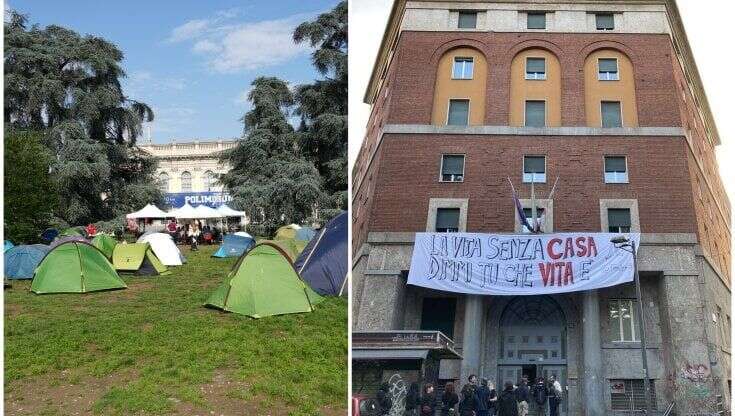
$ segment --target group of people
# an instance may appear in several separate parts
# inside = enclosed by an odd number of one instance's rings
[[[561,384],[552,374],[547,381],[542,376],[530,387],[525,375],[517,386],[510,382],[505,383],[504,389],[498,395],[492,382],[485,379],[478,380],[477,375],[470,375],[468,381],[457,395],[453,382],[447,383],[441,398],[437,398],[433,384],[427,382],[421,392],[418,383],[413,382],[410,386],[405,399],[405,416],[435,416],[438,410],[441,416],[527,416],[531,407],[535,410],[535,414],[541,416],[558,416],[558,411],[563,395]],[[388,415],[393,405],[389,392],[389,383],[383,383],[378,391],[377,400],[381,416]]]

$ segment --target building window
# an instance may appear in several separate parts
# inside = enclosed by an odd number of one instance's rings
[[[646,409],[645,402],[645,392],[643,379],[619,379],[615,380],[610,380],[611,406],[612,410],[628,411],[632,410],[637,411],[641,411]],[[651,394],[651,409],[656,409],[656,393],[654,380],[649,380],[649,390]]]
[[[607,210],[608,220],[608,231],[611,233],[629,233],[631,230],[631,218],[630,209],[626,208],[610,208]]]
[[[604,161],[604,177],[605,183],[628,183],[627,161],[625,156],[605,156]]]
[[[614,30],[614,15],[611,13],[600,13],[595,15],[596,25],[597,30]]]
[[[420,330],[440,331],[452,340],[453,334],[455,319],[456,303],[456,298],[423,298],[422,307],[421,323]]]
[[[459,232],[459,224],[460,208],[438,208],[437,211],[435,228],[436,232]]]
[[[546,29],[546,13],[527,13],[527,29]]]
[[[619,101],[601,101],[601,106],[602,128],[617,128],[622,127],[622,123],[621,104]]]
[[[461,57],[455,57],[454,60],[452,75],[452,79],[473,79],[473,64],[474,62],[473,58]]]
[[[191,192],[192,190],[192,178],[191,174],[187,171],[186,171],[181,174],[181,191],[184,192]]]
[[[629,299],[611,299],[609,303],[609,312],[612,337],[613,342],[633,342],[638,340],[636,333],[636,318],[635,313],[636,301]]]
[[[546,80],[546,75],[545,58],[535,58],[529,57],[526,61],[526,70],[525,79],[530,80]]]
[[[527,100],[525,104],[525,126],[530,127],[545,127],[545,101]]]
[[[161,172],[159,176],[159,188],[162,193],[166,193],[169,192],[169,185],[170,179],[169,175],[165,172]]]
[[[614,58],[599,58],[598,61],[598,80],[607,81],[617,81],[620,79],[618,67],[618,60]]]
[[[476,28],[477,18],[477,12],[470,12],[460,11],[458,21],[458,28],[468,29],[472,29]]]
[[[544,215],[545,213],[544,208],[537,207],[536,212],[536,217],[539,223],[539,229],[543,230]],[[523,212],[528,221],[529,225],[533,226],[533,217],[532,208],[523,208]],[[529,234],[533,232],[533,230],[529,229],[524,225],[522,223],[521,228],[521,232],[525,234]]]
[[[524,156],[523,167],[523,183],[546,183],[545,159],[545,156]]]
[[[215,180],[214,175],[212,171],[206,171],[204,174],[204,190],[207,191],[211,191],[214,186],[216,181]]]
[[[449,109],[448,114],[447,125],[468,126],[469,110],[469,100],[465,99],[449,99]]]
[[[464,178],[464,169],[465,155],[442,155],[441,168],[441,181],[446,182],[462,182]]]

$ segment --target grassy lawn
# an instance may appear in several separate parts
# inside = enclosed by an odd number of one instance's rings
[[[277,316],[257,320],[202,307],[209,294],[223,279],[235,259],[216,259],[209,257],[217,247],[202,247],[198,253],[183,249],[189,263],[173,269],[172,275],[159,277],[124,277],[129,289],[80,295],[35,295],[29,292],[30,281],[12,281],[12,288],[5,290],[5,415],[40,415],[101,414],[108,415],[155,414],[210,415],[346,415],[347,353],[347,301],[329,297],[311,314]]]

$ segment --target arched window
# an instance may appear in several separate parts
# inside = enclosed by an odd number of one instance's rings
[[[184,192],[191,192],[192,190],[192,178],[191,173],[187,172],[189,171],[184,171],[181,175],[181,191]]]
[[[432,114],[432,125],[483,125],[485,116],[485,88],[487,76],[487,66],[485,56],[477,49],[466,47],[460,47],[448,51],[440,58],[437,70],[437,76],[435,84],[434,99]]]
[[[561,67],[559,61],[555,55],[547,50],[538,48],[524,50],[517,54],[512,61],[511,67],[510,112],[509,125],[514,126],[545,127],[556,127],[561,126]]]
[[[159,175],[159,185],[161,192],[165,193],[169,191],[169,182],[170,178],[168,174],[165,172],[161,172]]]
[[[621,127],[638,127],[638,122],[635,91],[634,69],[630,59],[623,53],[614,49],[601,49],[591,53],[586,59],[584,65],[586,121],[588,127],[604,127],[608,128]]]
[[[214,186],[215,186],[216,181],[213,172],[208,170],[209,171],[205,171],[203,179],[204,183],[204,190],[207,191],[212,191]]]

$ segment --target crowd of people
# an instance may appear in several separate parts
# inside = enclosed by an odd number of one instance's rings
[[[437,416],[437,411],[440,416],[527,416],[532,408],[537,416],[557,416],[563,395],[561,384],[553,375],[546,380],[540,376],[531,387],[524,376],[517,385],[507,381],[502,391],[498,393],[493,382],[483,378],[478,382],[477,376],[470,375],[467,382],[458,394],[453,383],[446,383],[442,396],[438,398],[432,383],[425,383],[423,390],[419,390],[419,384],[415,382],[410,385],[405,400],[405,416]],[[393,406],[388,383],[383,383],[378,391],[377,400],[381,416],[389,415]]]
[[[154,226],[151,220],[146,220],[145,229],[152,230],[168,233],[177,244],[189,244],[192,250],[197,250],[200,243],[216,243],[220,242],[224,234],[237,231],[235,228],[225,229],[207,224],[202,224],[201,220],[196,219],[184,222],[180,222],[175,219],[170,219],[163,227],[159,226]],[[125,230],[135,238],[139,237],[143,232],[137,221],[133,219],[129,219]]]

